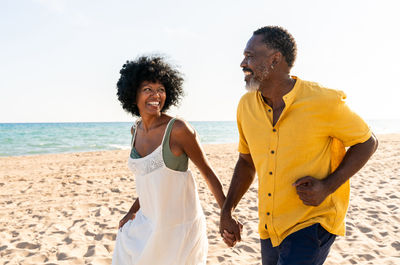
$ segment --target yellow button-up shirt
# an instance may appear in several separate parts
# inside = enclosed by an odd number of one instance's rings
[[[285,237],[292,233],[316,223],[320,223],[326,230],[333,234],[340,235],[345,235],[345,227],[344,220],[348,206],[350,186],[348,181],[330,195],[317,207],[303,205],[296,192],[296,188],[292,184],[298,179],[305,176],[310,176],[320,179],[327,177],[339,164],[345,152],[344,146],[350,146],[364,142],[371,137],[371,132],[367,124],[345,104],[345,94],[340,91],[325,88],[316,83],[301,80],[295,77],[296,81],[295,85],[291,91],[283,97],[285,107],[277,123],[273,126],[273,109],[265,103],[260,92],[248,92],[240,100],[237,111],[237,121],[240,138],[239,143],[239,152],[245,154],[251,154],[258,177],[259,234],[262,239],[270,238],[273,246],[279,245]]]

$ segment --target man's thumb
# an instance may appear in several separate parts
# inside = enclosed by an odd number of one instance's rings
[[[294,184],[293,182],[293,186],[297,187],[301,185],[306,185],[310,183],[309,177],[305,177],[298,179]]]

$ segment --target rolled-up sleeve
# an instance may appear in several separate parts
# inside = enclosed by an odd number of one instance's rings
[[[250,150],[243,131],[242,124],[241,126],[242,121],[242,119],[241,121],[243,110],[242,112],[243,107],[243,103],[242,100],[241,100],[238,105],[237,112],[237,124],[239,135],[239,142],[238,151],[243,154],[249,154],[250,152]]]
[[[338,139],[342,141],[345,146],[352,146],[356,144],[365,142],[371,137],[372,133],[369,127],[365,121],[358,115],[350,109],[346,102],[346,95],[341,91],[338,95],[337,99],[331,109],[331,136]]]

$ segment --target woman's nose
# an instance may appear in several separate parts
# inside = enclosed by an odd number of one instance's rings
[[[151,96],[158,97],[156,98],[160,97],[160,95],[162,92],[161,91],[153,90],[151,92]]]

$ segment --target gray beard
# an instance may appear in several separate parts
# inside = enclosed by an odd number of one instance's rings
[[[258,90],[260,86],[260,82],[257,81],[252,78],[248,83],[247,82],[245,87],[248,92],[258,91],[256,90]]]
[[[252,77],[248,83],[247,82],[245,87],[248,92],[258,91],[260,86],[260,81],[256,80],[253,76],[253,79]],[[267,77],[269,73],[268,68],[265,68],[262,73],[262,79],[263,81]]]

